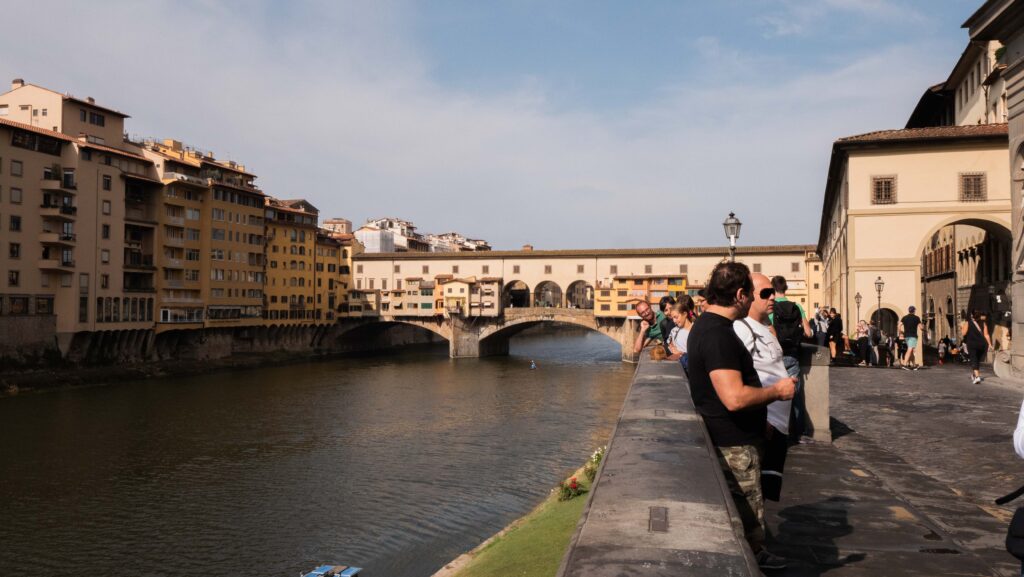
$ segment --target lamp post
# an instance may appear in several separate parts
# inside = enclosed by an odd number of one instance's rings
[[[858,292],[857,292],[854,297],[857,308],[857,320],[860,321],[860,311],[862,300],[862,295]]]
[[[878,307],[876,311],[877,319],[877,325],[879,330],[881,330],[881,298],[882,292],[884,288],[884,282],[880,275],[874,283],[877,292],[878,298]]]
[[[740,229],[742,223],[736,218],[734,213],[730,211],[728,218],[723,222],[723,226],[726,236],[729,240],[730,244],[729,248],[730,254],[730,261],[735,263],[736,241],[739,237]]]

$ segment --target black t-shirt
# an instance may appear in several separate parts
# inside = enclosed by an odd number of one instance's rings
[[[706,312],[697,319],[691,330],[687,341],[688,369],[691,396],[697,411],[704,419],[714,445],[723,447],[755,444],[763,440],[766,428],[767,415],[766,406],[730,412],[720,400],[711,381],[710,371],[725,369],[740,371],[743,385],[760,388],[761,385],[750,354],[734,331],[732,321],[714,313]]]
[[[918,328],[922,320],[917,316],[913,314],[908,314],[900,320],[903,325],[904,333],[904,338],[918,338]]]

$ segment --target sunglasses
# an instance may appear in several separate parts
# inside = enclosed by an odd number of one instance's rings
[[[772,288],[764,288],[759,291],[759,296],[761,300],[766,300],[775,294],[775,290]]]

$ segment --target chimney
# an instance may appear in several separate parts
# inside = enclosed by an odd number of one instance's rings
[[[524,244],[522,247],[522,251],[525,252],[529,252],[534,250],[534,249],[533,245],[529,244]]]
[[[95,104],[95,99],[92,97],[90,96],[86,98],[86,99],[89,104]]]
[[[12,80],[11,86],[11,90],[14,90],[24,86],[26,84],[25,83],[24,79],[20,78],[16,78]]]

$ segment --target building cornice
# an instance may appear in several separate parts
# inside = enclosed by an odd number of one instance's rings
[[[717,256],[726,257],[729,253],[728,247],[682,247],[677,248],[605,249],[536,250],[528,251],[470,251],[439,253],[414,252],[378,253],[363,253],[357,256],[357,260],[459,260],[476,259],[490,260],[510,258],[523,259],[582,258],[651,257],[678,257]],[[752,255],[795,254],[805,255],[815,250],[815,245],[803,244],[797,245],[741,246],[735,251],[738,256]]]

